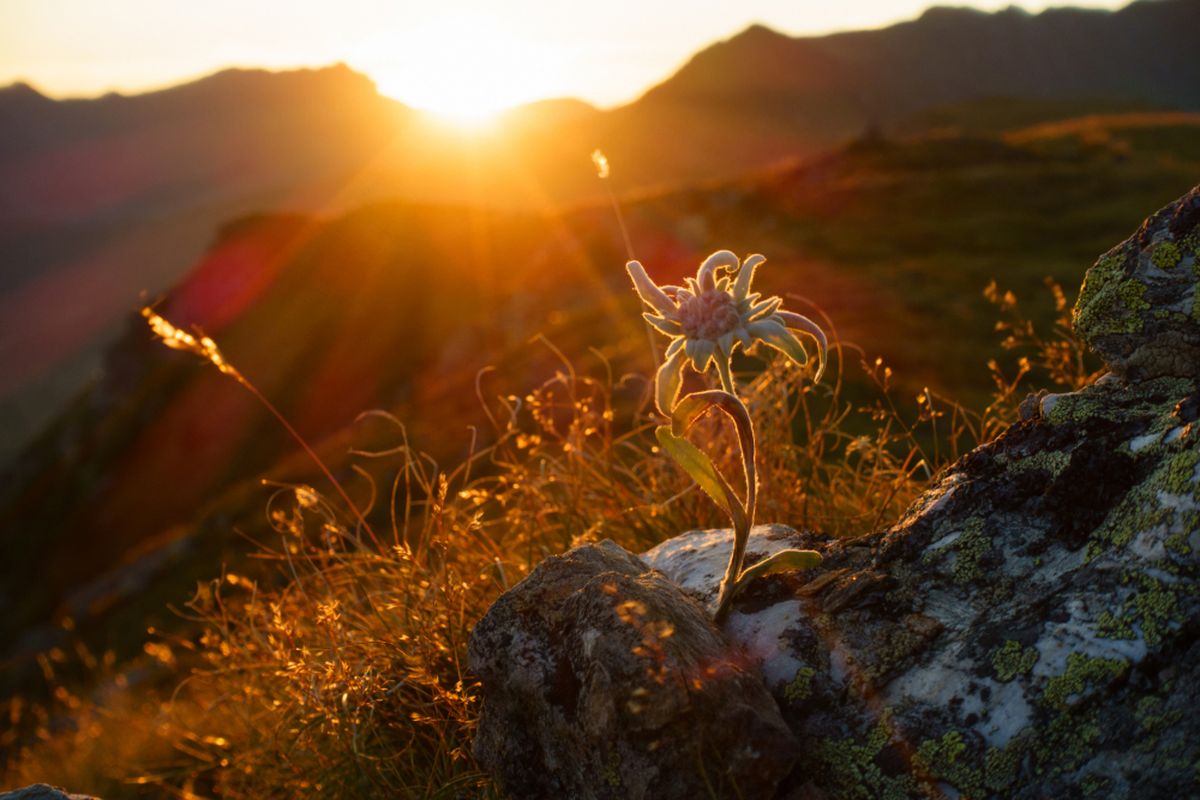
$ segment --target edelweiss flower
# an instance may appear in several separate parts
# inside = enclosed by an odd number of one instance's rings
[[[684,366],[688,363],[701,374],[715,364],[725,392],[735,393],[730,363],[734,350],[740,345],[747,350],[759,342],[776,349],[797,364],[807,364],[808,354],[794,330],[807,334],[816,341],[819,363],[814,380],[819,381],[825,368],[827,341],[821,328],[803,315],[781,310],[782,299],[778,297],[760,298],[760,294],[750,292],[755,269],[766,260],[762,255],[750,255],[743,264],[731,251],[723,250],[712,254],[700,265],[695,278],[686,278],[686,286],[656,286],[638,260],[627,262],[627,268],[639,297],[656,313],[644,313],[644,318],[658,331],[671,338],[663,363],[656,375],[656,406],[665,415],[670,416],[682,385]]]

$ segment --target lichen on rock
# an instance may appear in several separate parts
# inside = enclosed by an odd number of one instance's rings
[[[1100,258],[1087,274],[1072,316],[1076,331],[1103,359],[1112,370],[1132,381],[1161,376],[1200,377],[1200,260],[1200,185],[1146,220],[1135,234]]]

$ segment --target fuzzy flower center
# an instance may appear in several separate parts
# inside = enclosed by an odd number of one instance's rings
[[[680,307],[678,316],[684,335],[690,339],[704,339],[715,340],[723,335],[732,331],[740,324],[740,319],[734,299],[729,293],[709,290],[683,302]]]

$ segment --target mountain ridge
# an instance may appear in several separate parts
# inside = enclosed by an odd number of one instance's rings
[[[477,139],[431,124],[428,116],[380,94],[372,82],[344,65],[299,71],[225,70],[192,83],[140,95],[55,101],[20,83],[0,91],[0,307],[11,334],[0,339],[0,414],[22,421],[0,443],[0,462],[41,423],[99,363],[99,355],[142,289],[154,296],[176,282],[202,255],[215,228],[232,217],[263,211],[333,214],[385,199],[545,211],[605,198],[587,154],[599,146],[608,154],[619,192],[642,192],[730,179],[810,156],[864,133],[906,131],[921,113],[981,96],[1042,98],[1035,114],[1028,103],[1022,125],[1123,106],[1200,109],[1200,59],[1195,59],[1192,31],[1200,29],[1200,0],[1156,0],[1110,12],[1055,8],[1037,14],[931,9],[917,19],[875,30],[793,38],[756,24],[699,52],[672,76],[624,107],[597,110],[572,100],[547,101],[510,112],[507,125]],[[62,286],[91,286],[85,301],[72,301]]]

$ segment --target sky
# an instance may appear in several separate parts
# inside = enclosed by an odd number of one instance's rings
[[[229,66],[281,68],[345,63],[371,76],[383,93],[416,107],[467,117],[542,98],[576,96],[603,107],[628,102],[675,71],[694,52],[757,21],[794,36],[875,27],[918,16],[931,0],[605,0],[601,3],[566,0],[404,0],[203,0],[0,0],[0,85],[23,79],[51,96],[91,96],[114,90],[131,93],[180,83]],[[1012,4],[1006,0],[958,0],[952,4],[994,10]],[[1127,0],[1087,0],[1080,5],[1115,8]],[[1051,3],[1016,3],[1034,12]]]

